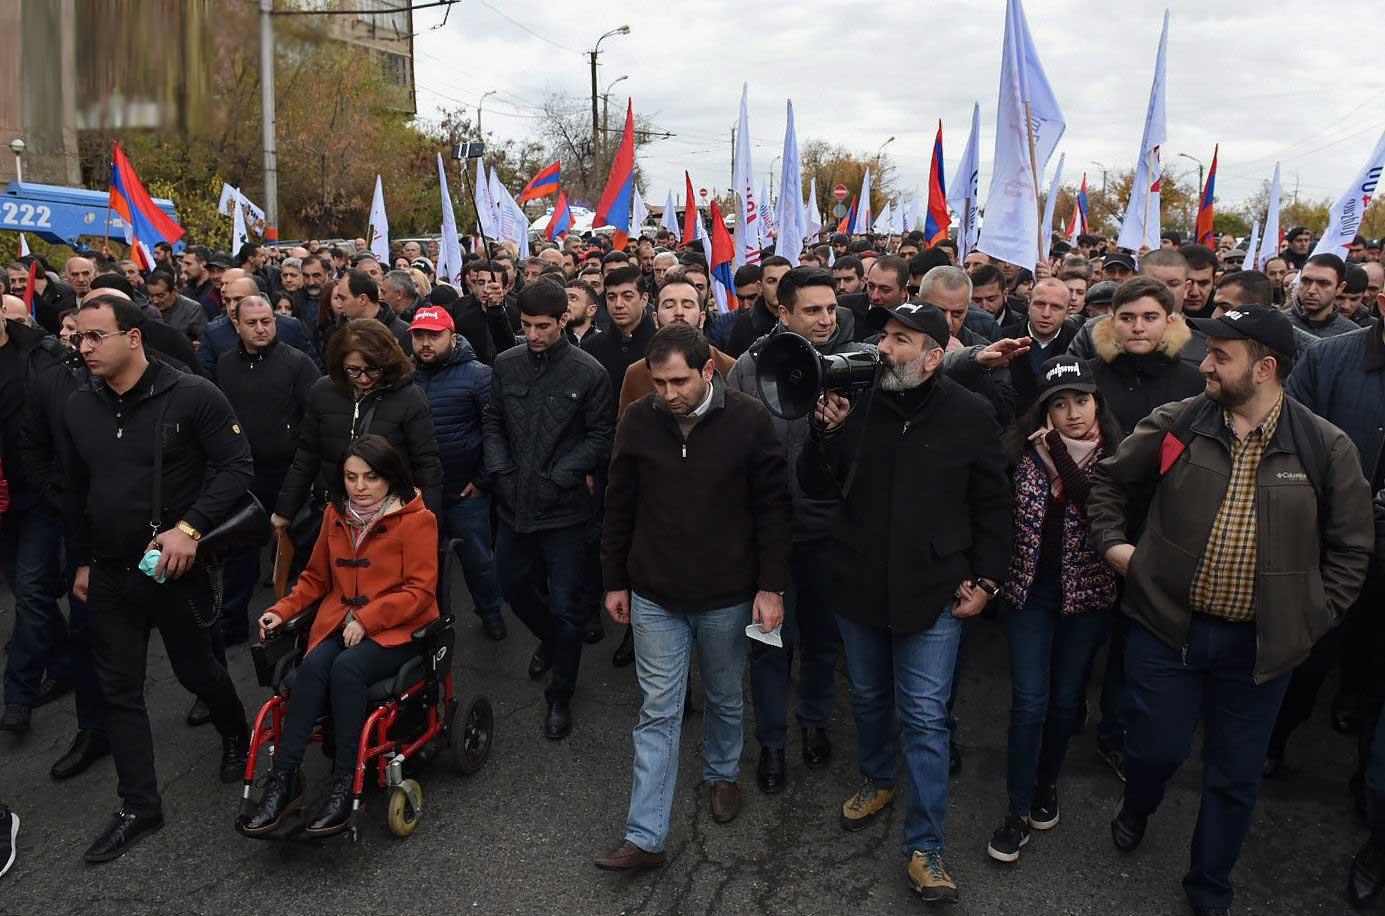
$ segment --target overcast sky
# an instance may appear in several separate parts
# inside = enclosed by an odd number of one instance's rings
[[[962,150],[973,100],[981,103],[981,179],[983,198],[990,179],[1004,0],[953,0],[947,4],[897,0],[701,0],[625,5],[538,0],[464,0],[453,7],[445,27],[440,9],[415,12],[415,58],[419,114],[425,118],[461,104],[474,108],[484,91],[499,90],[485,103],[484,126],[501,138],[522,138],[536,131],[536,106],[553,90],[589,105],[590,77],[585,52],[602,33],[628,23],[632,34],[611,36],[602,44],[600,86],[628,74],[611,95],[612,127],[630,94],[635,107],[678,136],[646,146],[639,156],[650,202],[662,202],[668,188],[680,191],[685,167],[696,185],[723,188],[730,184],[730,139],[742,82],[749,82],[752,153],[756,174],[764,177],[782,148],[786,98],[793,99],[799,140],[825,139],[869,158],[886,139],[901,191],[925,184],[936,120],[943,118],[946,177],[950,180]],[[1171,2],[1165,167],[1196,175],[1196,164],[1175,155],[1186,152],[1210,164],[1214,143],[1222,144],[1216,196],[1228,205],[1257,190],[1280,159],[1286,195],[1337,198],[1360,168],[1385,126],[1385,89],[1380,86],[1381,26],[1379,4],[1338,0],[1325,7],[1271,0],[1255,3]],[[1100,165],[1117,171],[1134,165],[1148,99],[1163,7],[1122,2],[1113,6],[1068,0],[1027,0],[1026,12],[1044,67],[1067,116],[1065,183],[1075,184],[1085,169],[1091,187],[1101,183]]]

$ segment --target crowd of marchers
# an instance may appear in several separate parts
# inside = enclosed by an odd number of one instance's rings
[[[356,748],[376,684],[407,660],[410,631],[436,617],[437,545],[453,545],[484,639],[507,640],[513,614],[534,641],[528,676],[545,682],[542,734],[557,742],[573,730],[582,651],[617,626],[616,667],[632,666],[644,699],[633,732],[632,792],[622,840],[594,863],[625,872],[664,865],[673,819],[682,726],[695,655],[704,717],[701,762],[712,819],[730,823],[741,810],[747,667],[760,794],[783,791],[793,742],[808,769],[830,762],[838,660],[845,658],[859,783],[841,791],[840,828],[860,831],[900,799],[906,880],[928,902],[957,900],[959,852],[946,846],[950,777],[962,763],[952,716],[970,620],[996,618],[1008,637],[1011,688],[1005,793],[986,855],[1007,864],[1060,823],[1062,774],[1071,737],[1093,720],[1099,752],[1125,790],[1109,826],[1119,854],[1134,853],[1202,726],[1202,798],[1183,887],[1195,914],[1230,913],[1234,870],[1263,780],[1291,778],[1291,739],[1339,672],[1327,710],[1337,731],[1360,736],[1351,795],[1371,834],[1349,867],[1348,897],[1363,906],[1385,886],[1385,742],[1375,743],[1385,686],[1374,661],[1383,645],[1373,495],[1385,490],[1385,277],[1378,243],[1357,237],[1345,257],[1310,253],[1311,233],[1296,227],[1262,270],[1248,270],[1234,238],[1127,253],[1097,235],[1061,241],[1030,271],[943,238],[825,235],[799,252],[764,251],[734,273],[733,307],[719,306],[702,252],[661,230],[626,240],[571,234],[522,260],[511,245],[474,240],[455,281],[435,275],[435,245],[397,244],[386,262],[356,244],[156,249],[153,271],[91,251],[56,265],[34,255],[7,266],[0,336],[0,557],[14,600],[0,728],[18,743],[57,699],[75,701],[77,733],[50,775],[68,781],[112,757],[121,808],[94,831],[87,862],[111,861],[164,824],[144,689],[149,633],[157,628],[188,701],[187,726],[214,725],[225,783],[241,781],[251,738],[244,704],[227,667],[227,646],[264,638],[319,604],[270,774],[235,829],[258,836],[304,803],[299,772],[315,723],[326,715],[336,746],[331,786],[306,819],[308,834],[327,837],[347,828]],[[777,398],[780,335],[798,335],[816,355],[866,354],[879,365],[872,385],[819,391],[815,409],[791,417]],[[291,587],[267,608],[254,600],[266,558],[252,546],[213,560],[198,544],[228,520],[248,491],[269,513],[277,545],[292,545]],[[42,809],[32,798],[0,803],[0,875],[14,860],[20,808]]]

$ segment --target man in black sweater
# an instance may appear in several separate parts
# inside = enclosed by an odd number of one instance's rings
[[[265,297],[251,296],[241,301],[232,322],[239,337],[237,348],[219,357],[215,379],[240,421],[253,456],[255,477],[250,489],[268,510],[272,510],[297,446],[299,425],[307,402],[308,389],[321,376],[312,360],[303,352],[279,342],[274,311]],[[246,641],[249,631],[248,606],[259,578],[259,549],[252,549],[227,556],[224,565],[224,593],[221,625],[226,645]]]
[[[122,806],[84,855],[89,863],[111,861],[164,824],[150,728],[144,697],[149,633],[157,627],[178,682],[207,703],[222,741],[221,782],[241,780],[249,738],[244,709],[226,669],[213,658],[209,633],[198,620],[212,620],[214,602],[208,569],[197,561],[199,539],[224,521],[254,477],[250,448],[225,397],[208,381],[147,359],[142,338],[143,313],[128,300],[100,295],[83,303],[74,339],[95,380],[73,393],[65,406],[66,436],[59,446],[72,483],[64,505],[67,543],[77,565],[72,592],[91,605],[92,646],[97,674],[107,706],[106,726],[118,775]]]
[[[611,464],[601,550],[606,609],[617,622],[633,625],[640,684],[644,699],[634,733],[634,782],[624,842],[594,864],[608,870],[635,870],[662,864],[670,824],[687,677],[694,645],[705,691],[704,779],[710,787],[712,819],[722,824],[733,820],[740,810],[739,765],[743,743],[743,687],[747,625],[754,621],[758,638],[777,640],[787,585],[792,516],[784,450],[760,401],[726,386],[716,369],[707,339],[692,325],[674,321],[655,334],[646,358],[656,391],[631,404],[620,423]],[[717,544],[718,562],[691,561],[709,543]]]

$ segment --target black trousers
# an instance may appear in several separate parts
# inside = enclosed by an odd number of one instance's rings
[[[160,584],[127,564],[98,563],[91,568],[89,595],[91,644],[96,674],[106,705],[106,728],[118,777],[118,789],[125,811],[147,815],[161,810],[152,736],[144,697],[149,633],[157,627],[178,683],[208,704],[218,733],[226,737],[243,736],[247,731],[244,708],[226,668],[213,658],[209,630],[198,625],[187,602],[186,590],[211,588],[200,568],[187,575],[201,578],[184,582]]]

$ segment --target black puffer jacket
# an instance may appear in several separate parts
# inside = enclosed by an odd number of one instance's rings
[[[592,356],[562,338],[540,354],[524,346],[517,346],[496,357],[490,400],[483,415],[485,473],[493,478],[497,509],[502,519],[520,534],[583,524],[591,519],[594,506],[584,478],[605,467],[613,444],[616,412],[610,382],[604,367]]]
[[[1113,322],[1107,320],[1093,326],[1091,338],[1097,357],[1089,360],[1099,391],[1120,424],[1123,436],[1131,434],[1139,422],[1163,405],[1198,395],[1205,390],[1205,381],[1200,371],[1183,357],[1184,351],[1195,343],[1192,331],[1180,314],[1170,323],[1160,344],[1154,353],[1137,355],[1123,352],[1115,338]]]
[[[456,499],[481,473],[483,439],[481,421],[482,413],[490,398],[492,369],[478,360],[466,337],[456,336],[450,353],[444,360],[432,365],[418,363],[415,381],[430,403],[443,473],[444,499]]]
[[[612,325],[611,331],[590,337],[583,342],[581,349],[596,359],[607,372],[611,391],[618,394],[623,384],[626,372],[630,366],[643,359],[650,342],[657,330],[653,318],[646,314],[628,338]],[[612,402],[613,412],[616,405]]]
[[[357,437],[369,433],[384,436],[401,451],[412,472],[415,485],[422,489],[426,505],[436,514],[441,508],[442,471],[428,398],[409,378],[372,390],[357,400],[352,392],[342,392],[329,376],[319,379],[309,391],[307,407],[300,426],[299,444],[275,506],[275,513],[291,520],[314,489],[320,496],[330,490],[347,447]]]
[[[300,426],[310,390],[320,376],[320,372],[306,353],[276,339],[255,353],[249,353],[239,339],[233,351],[221,355],[217,361],[216,382],[236,412],[251,447],[257,477],[282,475],[296,455]]]

